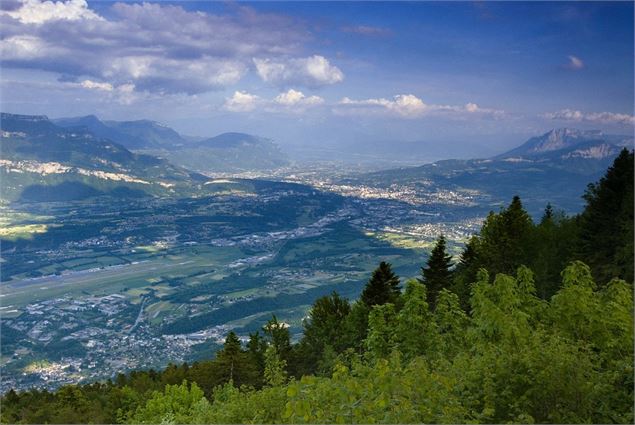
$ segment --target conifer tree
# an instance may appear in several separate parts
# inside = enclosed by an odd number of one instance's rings
[[[213,381],[217,385],[228,382],[232,382],[239,387],[244,384],[254,384],[258,382],[259,371],[256,362],[254,362],[249,354],[242,349],[241,343],[237,335],[231,330],[227,336],[222,350],[218,352],[216,360],[217,367],[212,368]]]
[[[263,328],[264,333],[269,339],[271,345],[275,346],[277,352],[283,360],[288,360],[291,350],[290,335],[288,325],[279,321],[275,315],[272,315],[272,317]]]
[[[382,261],[379,266],[372,274],[371,278],[364,289],[361,295],[361,299],[366,306],[371,307],[377,305],[382,305],[388,303],[394,303],[398,300],[400,293],[400,284],[399,277],[393,273],[390,263]]]
[[[587,203],[585,210],[581,215],[579,253],[582,258],[592,269],[596,280],[600,285],[606,284],[611,279],[617,276],[633,283],[633,241],[634,237],[633,230],[634,214],[633,216],[634,160],[633,152],[623,149],[603,178],[596,184],[590,184],[584,197]]]
[[[421,281],[425,284],[427,292],[427,299],[431,309],[435,308],[438,294],[442,289],[451,287],[452,281],[452,271],[449,269],[452,267],[451,258],[446,252],[446,242],[445,238],[442,234],[438,239],[427,262],[426,267],[422,267],[421,271],[422,277]]]
[[[249,340],[247,344],[247,350],[253,362],[257,365],[258,369],[261,374],[264,370],[264,354],[267,347],[266,342],[262,336],[261,336],[259,331],[249,334]]]
[[[514,196],[509,206],[498,214],[490,213],[481,229],[480,244],[477,254],[479,258],[479,267],[485,268],[494,275],[500,273],[513,274],[519,266],[530,262],[532,250],[533,223],[530,216],[524,209],[519,196]]]
[[[459,257],[459,261],[456,266],[453,272],[453,277],[452,292],[458,296],[461,307],[464,311],[468,312],[470,308],[469,300],[471,293],[471,286],[476,280],[477,273],[480,266],[479,259],[477,255],[477,248],[479,241],[478,236],[472,236],[464,248]]]

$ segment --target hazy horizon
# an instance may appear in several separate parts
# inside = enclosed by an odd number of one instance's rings
[[[611,134],[633,134],[633,3],[347,3],[87,2],[74,0],[66,3],[3,1],[0,19],[2,26],[2,111],[44,115],[55,118],[94,114],[103,120],[155,119],[188,136],[210,136],[232,130],[268,137],[293,150],[346,146],[387,146],[394,142],[424,143],[445,157],[489,156],[517,146],[528,138],[559,127],[598,129]]]

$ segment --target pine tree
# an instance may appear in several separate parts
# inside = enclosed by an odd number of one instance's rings
[[[259,331],[249,334],[249,340],[247,344],[247,350],[253,362],[257,365],[258,369],[261,374],[264,370],[264,354],[266,350],[267,346],[266,342],[262,336],[261,336]]]
[[[551,203],[547,203],[541,220],[541,224],[552,220],[553,218],[554,212]]]
[[[438,294],[442,289],[450,287],[452,283],[451,258],[446,252],[446,242],[445,238],[442,234],[438,239],[427,262],[427,266],[421,269],[422,278],[421,281],[425,284],[427,292],[427,299],[432,311],[435,307]]]
[[[253,385],[258,383],[259,370],[257,364],[247,352],[242,349],[241,343],[237,335],[231,330],[226,338],[223,349],[218,352],[214,365],[211,369],[213,382],[217,385],[232,382],[238,387],[244,384],[248,384]]]
[[[236,367],[236,363],[240,361],[238,358],[242,351],[241,344],[236,334],[232,331],[230,331],[225,340],[223,348],[217,355],[218,361],[226,367],[229,381],[233,381],[234,377],[234,371]]]
[[[586,208],[581,215],[580,224],[580,240],[578,249],[581,259],[591,267],[596,281],[601,285],[608,283],[611,278],[619,277],[633,283],[633,220],[634,154],[626,149],[623,149],[603,178],[596,184],[590,184],[584,197],[587,202]]]
[[[361,299],[366,306],[371,307],[377,305],[382,305],[388,303],[396,303],[400,294],[400,284],[399,277],[394,274],[389,263],[382,261],[377,269],[374,270],[370,279],[363,291],[361,295]]]
[[[520,265],[530,263],[533,246],[532,239],[534,226],[530,216],[524,209],[519,196],[514,196],[509,206],[498,214],[490,213],[485,222],[481,231],[479,251],[477,252],[479,259],[479,266],[484,268],[494,275],[500,273],[513,274]]]
[[[293,366],[292,358],[292,349],[290,339],[290,333],[287,324],[279,321],[275,315],[272,315],[272,317],[263,328],[263,330],[268,339],[269,344],[274,346],[277,354],[281,359],[285,361],[287,365]],[[290,371],[294,373],[294,370]]]
[[[459,261],[456,266],[453,273],[453,278],[452,291],[458,296],[461,307],[465,312],[469,311],[470,307],[469,301],[471,293],[471,286],[476,280],[477,273],[480,265],[477,253],[477,249],[480,239],[476,236],[472,236],[464,248],[459,257]]]

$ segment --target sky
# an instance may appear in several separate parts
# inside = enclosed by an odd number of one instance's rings
[[[350,146],[363,151],[364,146],[407,142],[424,144],[440,155],[463,157],[493,154],[518,145],[527,138],[560,127],[603,130],[608,133],[632,134],[634,93],[633,2],[141,2],[2,0],[0,10],[0,109],[5,112],[47,115],[54,118],[94,114],[105,120],[152,119],[188,135],[211,136],[228,131],[247,132],[274,139],[285,147]]]

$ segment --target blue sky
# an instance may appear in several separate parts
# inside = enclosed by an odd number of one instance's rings
[[[595,128],[612,133],[633,133],[633,2],[528,2],[386,2],[194,2],[126,3],[70,1],[5,0],[0,11],[2,111],[44,114],[54,117],[95,114],[104,119],[155,119],[187,134],[212,135],[225,131],[243,131],[271,137],[286,145],[355,144],[363,147],[364,141],[407,141],[439,144],[449,156],[491,154],[555,127]]]

